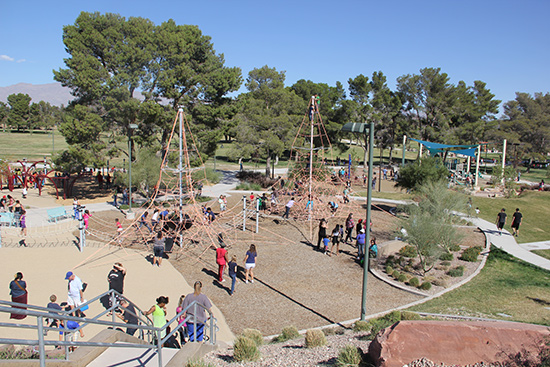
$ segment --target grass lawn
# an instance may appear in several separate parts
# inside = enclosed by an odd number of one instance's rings
[[[67,145],[64,137],[55,129],[53,143],[52,145],[52,138],[51,131],[35,131],[31,134],[28,132],[4,132],[0,131],[0,157],[5,158],[11,161],[17,161],[26,158],[30,161],[42,160],[46,156],[49,160],[52,155],[52,147],[57,152],[66,149]]]
[[[480,211],[480,217],[491,222],[496,222],[496,218],[499,211],[504,207],[508,215],[505,229],[511,231],[510,225],[515,208],[519,208],[523,216],[522,223],[520,229],[520,235],[515,239],[520,243],[524,243],[550,240],[550,228],[547,221],[550,217],[550,192],[526,191],[520,197],[506,198],[494,198],[472,197],[473,207],[479,207]]]
[[[521,179],[523,180],[527,180],[536,183],[540,182],[542,180],[549,181],[549,176],[550,170],[545,169],[541,169],[531,168],[530,172],[526,173],[527,168],[522,166],[523,167],[519,167],[519,169],[521,173]]]
[[[532,252],[536,254],[545,258],[550,259],[550,250],[533,250]]]
[[[548,309],[550,305],[550,272],[531,265],[515,258],[498,249],[493,247],[486,264],[478,276],[464,286],[425,303],[411,308],[411,311],[415,311],[491,318],[539,324],[550,325],[550,313]]]

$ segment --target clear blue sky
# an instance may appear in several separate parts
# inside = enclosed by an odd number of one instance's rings
[[[381,70],[387,77],[390,87],[394,89],[396,77],[416,73],[423,67],[439,67],[450,76],[453,84],[463,79],[470,86],[474,80],[483,80],[499,100],[507,101],[515,98],[515,92],[548,92],[550,88],[550,0],[495,1],[491,0],[445,0],[359,1],[345,0],[289,1],[189,0],[169,1],[140,0],[78,1],[20,1],[0,0],[0,86],[4,87],[21,82],[40,84],[53,82],[52,69],[64,67],[63,58],[67,57],[62,40],[62,26],[73,24],[81,11],[115,12],[125,17],[140,16],[159,24],[171,18],[179,24],[195,24],[207,35],[211,36],[216,52],[225,54],[226,66],[240,66],[245,78],[251,69],[267,65],[286,72],[286,86],[303,79],[335,85],[338,80],[347,88],[347,80],[360,74],[371,76],[373,71]]]

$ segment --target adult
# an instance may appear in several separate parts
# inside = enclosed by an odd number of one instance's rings
[[[339,245],[341,234],[341,225],[337,224],[336,225],[334,229],[333,229],[331,234],[332,236],[332,243],[329,254],[327,255],[331,256],[333,248],[336,246],[336,254],[338,257],[339,251]]]
[[[285,212],[283,216],[283,218],[284,218],[288,219],[289,217],[290,211],[293,205],[295,204],[294,197],[292,197],[287,203],[285,206]]]
[[[155,230],[157,225],[158,225],[159,221],[160,210],[157,208],[155,208],[152,216],[151,221],[152,229]]]
[[[218,280],[220,283],[225,281],[223,278],[223,274],[225,266],[229,262],[228,257],[227,250],[225,249],[226,245],[223,241],[223,235],[221,238],[220,245],[221,246],[216,249],[216,262],[218,265]],[[221,232],[218,236],[219,240],[220,238]]]
[[[68,287],[68,294],[67,304],[70,309],[78,307],[84,302],[83,284],[80,278],[76,276],[73,272],[70,271],[66,273],[65,280],[69,280]],[[86,317],[81,310],[78,310],[77,315],[81,317]]]
[[[517,237],[519,234],[519,227],[522,221],[522,215],[519,208],[516,208],[516,210],[514,214],[513,214],[511,227],[513,231],[513,233],[512,235]]]
[[[362,227],[356,237],[356,241],[358,250],[358,254],[357,259],[359,260],[364,256],[365,252],[366,236],[364,227],[363,229]]]
[[[497,224],[497,230],[499,231],[499,235],[501,235],[502,231],[503,228],[506,222],[506,218],[507,216],[505,212],[505,208],[502,208],[500,212],[497,215],[496,226]]]
[[[169,297],[161,296],[156,299],[157,303],[150,308],[145,314],[147,316],[152,314],[153,322],[153,326],[157,328],[162,328],[166,323],[166,319],[167,311],[166,306],[169,302]],[[164,338],[166,334],[166,329],[161,332],[160,338]],[[155,334],[155,340],[156,338],[156,332]]]
[[[346,229],[346,237],[344,241],[344,242],[348,243],[348,240],[353,240],[353,239],[352,235],[355,224],[353,217],[353,213],[350,213],[347,218],[345,223]]]
[[[162,231],[159,231],[154,241],[154,245],[153,250],[154,254],[153,263],[153,267],[156,263],[160,268],[161,265],[165,250],[165,238],[163,238],[163,236]]]
[[[9,285],[11,298],[12,302],[22,304],[27,304],[28,298],[27,284],[23,279],[23,275],[21,272],[17,272],[14,277],[14,280],[11,281]],[[15,313],[11,313],[10,319],[23,319],[27,317],[27,315]],[[12,308],[23,309],[28,309],[23,306],[18,306],[12,305]]]
[[[244,261],[245,265],[245,283],[249,283],[249,277],[250,275],[251,283],[254,283],[254,269],[256,265],[256,259],[257,255],[256,246],[253,244],[251,244],[248,251],[246,253]]]
[[[13,211],[15,220],[16,226],[20,226],[20,220],[22,213],[24,209],[19,200],[16,200]]]
[[[78,200],[77,197],[74,197],[73,202],[73,215],[75,220],[79,220],[80,218],[79,214],[79,209],[80,205]]]
[[[195,301],[198,305],[189,307],[184,314],[185,317],[190,316],[187,323],[188,339],[190,342],[203,341],[204,337],[204,327],[207,319],[205,310],[211,311],[212,304],[207,296],[201,293],[202,289],[202,283],[198,280],[194,285],[194,292],[187,295],[182,304],[182,308],[185,309]]]
[[[120,262],[116,262],[111,270],[108,275],[109,290],[114,290],[122,295],[124,286],[124,279],[127,272],[126,270]]]
[[[124,322],[130,325],[138,325],[139,321],[136,311],[133,305],[129,303],[125,298],[121,302],[121,306],[124,311],[122,315],[115,313],[117,317],[118,317]],[[126,330],[126,333],[133,336],[137,332],[137,328],[132,327],[128,326]]]
[[[327,235],[326,231],[328,227],[328,225],[327,221],[323,218],[322,218],[319,223],[318,238],[316,249],[319,250],[321,249],[321,243],[323,239],[327,237]]]
[[[148,214],[149,214],[148,211],[145,211],[140,218],[138,229],[138,230],[143,226],[145,226],[149,231],[151,233],[153,232],[147,220]]]

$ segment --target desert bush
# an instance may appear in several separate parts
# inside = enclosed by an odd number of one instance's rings
[[[401,320],[417,320],[421,319],[420,315],[416,314],[418,313],[407,311],[402,311],[401,314]]]
[[[448,261],[442,261],[441,264],[443,266],[449,266],[451,263]]]
[[[238,190],[251,191],[261,191],[262,189],[262,187],[258,184],[246,182],[242,182],[236,186],[237,191]]]
[[[386,267],[387,266],[394,267],[395,263],[395,256],[391,255],[389,256],[388,256],[385,262]]]
[[[259,346],[263,345],[264,341],[263,337],[260,331],[256,329],[244,329],[241,335],[250,339],[254,341],[257,346]]]
[[[406,265],[403,267],[403,271],[406,272],[410,273],[414,270],[412,266],[410,265]]]
[[[359,320],[355,322],[353,326],[353,331],[358,332],[369,331],[370,329],[370,327],[369,322],[361,320]]]
[[[461,248],[460,245],[456,244],[451,244],[450,246],[449,244],[449,248],[448,246],[449,251],[454,252],[460,251]]]
[[[391,275],[393,272],[393,268],[391,266],[387,265],[385,269],[386,273],[389,275]]]
[[[282,329],[282,333],[274,340],[277,342],[282,342],[293,339],[298,338],[300,335],[296,327],[294,326],[289,326]]]
[[[277,181],[276,179],[272,179],[261,172],[244,170],[237,173],[236,177],[241,180],[249,183],[258,185],[262,188],[267,188],[273,185]]]
[[[449,276],[454,277],[460,277],[464,275],[464,266],[457,266],[457,267],[450,269],[449,270],[447,273]]]
[[[451,253],[442,253],[439,257],[440,260],[445,261],[452,261],[454,257],[455,256]]]
[[[425,290],[430,290],[432,285],[431,284],[430,282],[426,281],[425,281],[420,285],[420,289]]]
[[[405,274],[400,274],[398,278],[396,279],[400,282],[404,282],[403,283],[407,281],[408,278],[407,277]]]
[[[398,270],[394,270],[392,273],[392,277],[396,279],[398,279],[401,274]]]
[[[362,360],[361,354],[358,349],[358,348],[352,345],[347,345],[339,351],[339,354],[336,360],[336,366],[342,367],[355,366],[359,366]]]
[[[305,336],[305,346],[308,348],[313,348],[326,345],[327,342],[325,334],[320,330],[318,329],[313,329],[311,330],[307,330]]]
[[[409,279],[409,282],[408,282],[410,286],[417,287],[420,285],[420,282],[418,278],[416,277],[411,277],[413,278]]]
[[[446,288],[447,287],[448,287],[447,277],[442,277],[444,278],[437,278],[431,282],[434,285]]]
[[[476,262],[482,250],[482,246],[474,246],[468,248],[463,251],[460,257],[460,259],[465,261],[472,262]]]
[[[417,252],[415,247],[411,245],[407,245],[405,246],[399,250],[399,254],[400,254],[405,257],[412,258],[417,256]]]
[[[255,342],[251,339],[247,337],[243,336],[239,336],[236,341],[234,345],[234,352],[233,356],[235,360],[240,362],[243,361],[257,361],[260,357],[260,353],[258,348]]]
[[[340,327],[334,327],[332,328],[326,328],[322,330],[325,335],[325,336],[334,335],[340,335],[344,334],[345,331],[344,328]]]

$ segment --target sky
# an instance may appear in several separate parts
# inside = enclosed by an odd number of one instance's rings
[[[63,59],[68,57],[62,41],[63,25],[73,25],[80,12],[117,13],[124,17],[146,17],[156,24],[172,19],[178,24],[197,24],[203,33],[211,37],[216,52],[224,54],[226,67],[240,66],[244,79],[252,69],[267,65],[285,73],[287,87],[301,79],[334,86],[338,80],[347,88],[349,79],[362,74],[370,77],[374,71],[381,71],[386,75],[390,88],[394,89],[398,76],[417,73],[424,67],[437,67],[449,75],[452,84],[462,81],[471,86],[476,79],[485,82],[496,98],[505,101],[514,100],[516,92],[548,93],[550,88],[550,20],[550,0],[494,0],[354,0],[278,1],[202,0],[154,1],[148,0],[70,1],[0,0],[0,87],[23,83],[41,84],[54,82],[52,70],[65,67]]]

